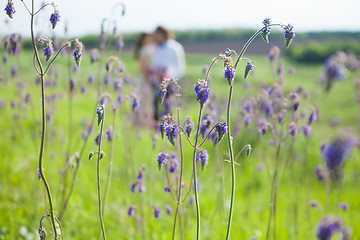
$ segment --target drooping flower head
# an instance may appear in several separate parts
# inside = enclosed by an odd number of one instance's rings
[[[93,63],[97,61],[99,61],[100,58],[99,51],[97,48],[95,48],[91,50],[89,55],[91,63]]]
[[[297,136],[298,132],[296,125],[296,124],[295,122],[291,122],[289,128],[289,132],[291,136]]]
[[[16,12],[14,7],[13,6],[13,2],[12,0],[8,0],[8,4],[6,6],[4,10],[5,10],[7,15],[11,18],[13,18],[13,14],[15,14],[15,12]]]
[[[106,138],[110,143],[113,139],[113,130],[112,126],[108,126],[108,128],[107,128],[105,133],[106,137]]]
[[[59,21],[60,21],[60,15],[58,10],[56,9],[55,8],[54,13],[51,14],[50,21],[52,25],[53,30],[54,29]]]
[[[255,67],[254,62],[255,61],[248,61],[245,69],[244,79],[246,80],[251,71],[253,71]]]
[[[140,168],[138,173],[136,177],[137,177],[137,179],[142,181],[143,180],[144,180],[145,175],[145,171],[146,169],[144,165],[143,164]]]
[[[271,27],[270,28],[271,20],[270,18],[265,18],[262,23],[264,24],[264,26],[262,30],[262,36],[265,42],[268,43],[269,43],[268,36],[269,36]]]
[[[228,130],[228,127],[225,121],[223,124],[223,122],[219,122],[217,126],[216,127],[216,131],[218,135],[217,143],[218,142],[220,142],[225,134],[226,134]]]
[[[204,137],[205,137],[205,133],[209,128],[212,123],[212,119],[210,115],[208,114],[204,115],[204,116],[202,120],[202,124],[200,128],[200,134]]]
[[[307,124],[302,126],[301,125],[300,129],[304,134],[306,137],[309,137],[311,132],[311,126]]]
[[[54,54],[54,50],[52,42],[52,40],[48,38],[40,38],[39,41],[41,44],[46,44],[46,45],[43,50],[46,61],[50,61],[49,60],[52,56]]]
[[[312,111],[310,115],[309,114],[308,123],[309,125],[313,122],[317,120],[317,112],[316,111]]]
[[[165,206],[166,212],[168,215],[171,215],[172,211],[173,213],[173,208],[169,205],[167,205]]]
[[[178,158],[176,153],[172,153],[171,156],[171,161],[169,165],[168,169],[170,173],[176,173],[178,169]]]
[[[207,150],[202,148],[198,151],[198,155],[196,159],[197,160],[201,162],[201,165],[203,171],[205,167],[208,163],[209,156]]]
[[[102,123],[104,112],[105,107],[102,103],[98,108],[97,106],[96,112],[98,119],[98,125],[100,125],[101,121]]]
[[[345,159],[350,153],[355,144],[355,140],[353,138],[344,135],[344,136],[339,137],[336,139],[326,147],[324,149],[322,152],[323,157],[326,161],[326,165],[330,172],[332,178],[336,180],[340,177],[343,165]]]
[[[235,70],[231,65],[230,67],[226,67],[224,71],[224,79],[228,81],[229,85],[232,82],[235,76]]]
[[[162,166],[167,164],[168,160],[167,162],[168,153],[164,152],[162,152],[157,155],[157,156],[159,168],[160,171],[162,167]]]
[[[155,218],[160,219],[161,217],[162,212],[160,208],[157,206],[153,206],[154,212],[155,213],[153,213]]]
[[[161,134],[162,140],[164,137],[165,131],[165,127],[169,124],[171,124],[169,123],[175,124],[175,118],[173,117],[169,114],[166,115],[161,119],[159,127],[159,131]]]
[[[170,123],[171,124],[166,124],[165,126],[165,130],[166,136],[167,136],[169,140],[172,145],[175,145],[175,138],[177,137],[178,127],[176,124]]]
[[[210,89],[208,85],[207,81],[200,79],[199,80],[194,86],[194,89],[197,95],[197,99],[199,102],[202,107],[208,100],[210,93]]]
[[[135,216],[136,210],[137,208],[133,205],[131,205],[128,209],[127,213],[129,217],[130,216]]]
[[[134,110],[140,105],[138,96],[133,93],[130,95],[130,102],[132,109],[132,111],[136,111]]]
[[[315,167],[314,172],[315,172],[317,176],[319,181],[323,181],[325,179],[326,175],[326,171],[322,165],[319,165]]]
[[[292,24],[287,24],[289,25],[283,26],[283,31],[286,45],[287,49],[290,45],[292,41],[295,36],[295,32],[294,28]]]
[[[83,51],[83,44],[77,39],[75,39],[75,48],[72,55],[74,56],[74,59],[77,65],[80,66],[81,59]]]
[[[191,117],[189,116],[185,118],[185,131],[189,138],[190,137],[192,130],[193,132],[194,127],[194,123],[192,121]]]
[[[171,191],[171,188],[169,186],[165,185],[164,187],[164,191],[168,193],[172,192]]]
[[[172,79],[167,78],[163,78],[160,85],[158,92],[159,98],[160,103],[162,104],[165,98],[167,93],[167,89],[169,84],[171,80]]]
[[[321,222],[318,228],[317,234],[317,238],[321,240],[331,240],[333,235],[338,232],[341,232],[343,236],[343,240],[349,239],[348,238],[348,233],[346,229],[342,220],[341,219],[330,216],[326,216]]]

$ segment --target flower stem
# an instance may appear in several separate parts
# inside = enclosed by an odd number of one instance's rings
[[[235,168],[233,150],[231,133],[230,122],[230,116],[231,104],[233,88],[233,85],[231,85],[229,90],[229,94],[227,108],[227,122],[228,130],[227,134],[229,153],[230,157],[231,171],[232,179],[231,184],[232,182],[231,189],[231,194],[230,205],[227,229],[226,239],[228,240],[230,239],[230,235],[232,220],[233,210],[234,206],[235,190]]]
[[[175,234],[177,218],[179,214],[179,210],[181,201],[182,185],[183,171],[183,166],[184,160],[182,142],[182,134],[180,131],[179,135],[179,139],[180,157],[180,172],[178,186],[178,195],[177,204],[175,212],[174,219],[172,234],[172,240],[176,239],[175,238]],[[178,86],[177,101],[177,120],[179,127],[180,125],[180,110],[179,103],[180,105],[179,99],[180,95],[179,88]]]
[[[103,239],[106,240],[106,237],[104,223],[102,213],[101,193],[100,180],[100,159],[101,149],[102,135],[103,127],[105,116],[105,108],[103,111],[103,115],[101,123],[100,133],[99,135],[100,137],[98,151],[97,172],[97,179],[98,195],[98,199],[99,217],[102,231]]]
[[[203,108],[203,104],[200,104],[200,108],[197,125],[197,129],[195,137],[194,147],[193,154],[193,173],[194,191],[195,199],[196,211],[197,235],[196,239],[199,240],[200,238],[200,209],[198,196],[197,181],[196,161],[196,153],[198,141],[199,134],[200,128],[200,124],[202,116]]]
[[[113,139],[111,141],[111,147],[109,159],[109,164],[107,180],[104,196],[103,201],[102,211],[104,212],[105,210],[106,201],[110,187],[112,175],[113,163],[114,144],[115,134],[115,130],[116,114],[117,112],[115,107],[114,112],[114,117],[113,119],[112,128],[114,135]]]
[[[35,6],[34,0],[32,0],[32,4],[31,25],[31,37],[36,59],[40,69],[41,85],[41,95],[42,117],[42,130],[40,150],[39,157],[39,175],[44,184],[48,198],[49,204],[50,215],[50,219],[52,227],[54,234],[54,239],[58,239],[58,232],[57,234],[55,219],[53,206],[53,202],[51,194],[50,187],[45,177],[43,170],[43,157],[45,144],[46,128],[46,122],[45,99],[45,87],[44,70],[40,60],[38,50],[35,42],[34,31],[34,4]],[[60,227],[61,228],[60,222],[58,222]]]

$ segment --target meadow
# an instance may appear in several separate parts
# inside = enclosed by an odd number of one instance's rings
[[[98,99],[96,82],[100,81],[101,92],[108,92],[115,102],[120,91],[123,97],[114,122],[112,181],[103,215],[108,239],[171,239],[174,215],[169,209],[176,209],[176,202],[164,188],[167,184],[166,167],[159,171],[157,155],[162,151],[179,153],[178,139],[173,147],[166,139],[162,140],[158,128],[147,128],[138,123],[138,110],[132,111],[130,93],[136,91],[139,77],[138,65],[131,52],[106,52],[102,63],[91,63],[88,49],[78,69],[69,54],[60,56],[47,75],[46,88],[47,131],[44,158],[44,170],[53,194],[55,215],[59,215],[72,182],[72,177],[78,164],[78,174],[67,208],[61,220],[65,239],[98,239],[101,231],[98,214],[96,171],[96,158],[88,160],[88,154],[98,148],[94,141],[100,128],[95,124],[86,144],[83,135],[92,119],[96,117],[96,108]],[[283,57],[283,54],[271,64],[267,56],[249,56],[256,64],[255,71],[244,81],[242,74],[246,64],[241,62],[234,83],[231,126],[234,138],[233,142],[235,155],[247,144],[251,144],[253,150],[248,158],[243,152],[236,162],[236,190],[231,239],[266,239],[270,211],[271,189],[276,156],[274,137],[279,130],[274,127],[262,136],[258,118],[245,126],[244,121],[246,100],[252,97],[260,99],[266,89],[282,79],[284,96],[300,88],[298,136],[291,136],[288,130],[292,115],[285,118],[281,150],[278,156],[281,165],[277,213],[277,239],[316,239],[318,228],[323,218],[329,215],[341,218],[350,235],[348,239],[360,239],[359,152],[355,147],[344,161],[340,180],[335,181],[327,176],[321,181],[314,170],[318,165],[326,167],[321,148],[323,143],[329,144],[341,134],[359,135],[359,105],[356,100],[357,89],[355,85],[356,72],[346,71],[346,81],[336,82],[329,92],[324,91],[325,86],[321,79],[325,68],[323,64],[298,64]],[[33,51],[21,50],[19,57],[9,56],[8,61],[0,66],[1,79],[0,98],[0,129],[1,133],[0,148],[0,239],[36,239],[40,219],[46,212],[44,201],[44,187],[37,174],[41,127],[41,94],[33,65]],[[208,165],[202,172],[198,164],[198,178],[201,188],[199,193],[202,239],[221,239],[225,237],[230,196],[231,174],[226,136],[221,143],[215,144],[209,139],[203,146],[209,153]],[[185,79],[178,82],[180,86],[180,121],[190,115],[195,122],[199,109],[193,84],[206,76],[202,68],[209,66],[215,55],[190,53],[186,55],[187,66]],[[214,122],[225,121],[226,103],[229,85],[225,79],[223,62],[219,60],[210,73],[210,101],[205,106],[205,112],[214,116]],[[196,234],[196,215],[192,187],[189,194],[181,205],[175,239],[194,239]],[[114,77],[109,85],[104,84],[105,72],[105,60],[115,55],[125,64],[125,71],[121,78],[121,91],[114,89]],[[191,185],[193,148],[183,139],[185,195]],[[102,147],[105,155],[101,162],[101,182],[103,192],[106,184],[112,142],[104,137]],[[311,133],[308,138],[299,130],[314,107],[317,112],[317,118],[312,125]],[[141,167],[145,167],[145,176],[142,181],[144,189],[139,193],[131,190]],[[113,124],[114,114],[107,106],[104,129]],[[154,218],[154,211],[158,206],[162,211],[161,218]],[[128,211],[131,205],[136,207],[135,216],[129,216]],[[50,236],[51,226],[47,220],[43,224]],[[75,84],[69,92],[69,77],[74,78]],[[342,239],[342,234],[338,233],[331,239]],[[12,74],[12,66],[17,66],[17,74]],[[348,208],[339,206],[339,202],[349,204]],[[81,153],[80,162],[76,161],[76,153]],[[94,76],[95,82],[89,83],[89,76]],[[269,118],[269,122],[277,122],[274,116]],[[170,175],[171,181],[176,181],[176,177]],[[236,50],[241,46],[228,46]]]

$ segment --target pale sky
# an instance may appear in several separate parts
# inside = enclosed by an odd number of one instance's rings
[[[290,0],[253,0],[249,1],[231,0],[219,0],[215,1],[205,0],[125,0],[121,1],[127,6],[125,16],[121,17],[121,7],[113,8],[120,1],[108,0],[55,0],[62,18],[55,30],[56,35],[63,35],[65,22],[68,22],[69,33],[71,37],[80,37],[90,33],[99,34],[101,19],[110,17],[116,21],[118,26],[118,32],[128,32],[151,31],[159,25],[176,30],[199,29],[242,28],[252,28],[256,29],[262,26],[261,21],[268,16],[273,22],[292,23],[298,32],[322,30],[329,31],[333,30],[360,31],[360,0],[300,0],[296,1]],[[30,36],[30,18],[20,0],[13,0],[16,11],[12,20],[7,17],[4,10],[7,0],[3,0],[0,4],[2,11],[0,18],[0,35],[16,32],[26,37]],[[50,25],[49,20],[53,7],[49,7],[37,16],[38,24],[36,31],[40,31],[42,35],[53,35]],[[5,24],[5,19],[9,19],[9,24]],[[30,0],[23,0],[30,5]]]

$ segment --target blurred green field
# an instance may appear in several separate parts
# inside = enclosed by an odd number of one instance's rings
[[[285,83],[287,93],[301,86],[310,95],[307,99],[301,98],[300,111],[304,111],[308,105],[314,105],[320,109],[319,119],[313,124],[311,137],[307,139],[300,131],[295,140],[294,151],[289,155],[293,162],[280,186],[278,201],[278,239],[316,239],[317,228],[322,218],[328,214],[341,217],[352,233],[353,239],[360,239],[359,151],[355,148],[351,157],[346,160],[342,184],[331,183],[330,212],[325,211],[326,197],[325,182],[319,182],[313,168],[323,163],[320,148],[324,142],[329,142],[347,127],[359,136],[359,114],[354,85],[355,74],[348,72],[346,81],[337,83],[327,95],[320,81],[324,65],[314,64],[297,64],[283,58],[286,75]],[[7,77],[7,83],[0,82],[0,99],[6,103],[0,110],[0,239],[35,239],[41,216],[46,214],[43,184],[36,174],[40,141],[40,121],[41,117],[40,86],[35,84],[36,75],[32,65],[32,51],[23,51],[19,58],[10,57],[8,64],[0,66],[0,74]],[[177,151],[166,139],[162,140],[155,130],[138,128],[131,123],[132,114],[130,104],[127,99],[122,106],[116,122],[114,165],[111,187],[104,218],[108,239],[142,239],[141,224],[145,225],[145,239],[170,239],[174,212],[169,217],[165,212],[165,205],[169,204],[175,209],[176,204],[170,194],[164,192],[166,176],[164,171],[159,171],[156,156],[162,150]],[[256,64],[255,74],[247,79],[248,89],[244,89],[243,71],[245,63],[240,64],[235,83],[232,118],[232,129],[237,128],[241,131],[234,135],[235,154],[246,144],[251,143],[253,151],[247,159],[244,153],[239,159],[241,166],[236,167],[236,192],[232,234],[232,239],[265,239],[269,214],[271,179],[266,172],[258,170],[259,164],[264,164],[263,155],[271,162],[275,156],[275,151],[268,143],[271,139],[270,134],[265,136],[261,145],[254,121],[246,131],[240,112],[245,97],[258,95],[263,84],[271,84],[276,81],[269,60],[264,56],[249,56]],[[230,197],[230,165],[222,160],[227,159],[227,142],[225,138],[216,148],[209,140],[204,146],[210,154],[209,164],[198,176],[201,186],[200,198],[202,239],[223,239],[226,233],[227,214]],[[45,172],[55,201],[55,214],[59,211],[61,200],[60,187],[61,171],[64,167],[68,142],[68,126],[69,117],[67,56],[61,56],[52,69],[60,73],[57,87],[47,88],[47,97],[57,93],[61,98],[46,107],[54,111],[52,120],[48,121],[44,161]],[[62,222],[65,239],[97,239],[100,233],[97,203],[96,160],[87,161],[88,152],[96,149],[94,139],[99,129],[95,127],[84,152],[75,189]],[[91,65],[87,54],[78,73],[72,73],[78,86],[75,92],[73,106],[73,138],[70,155],[80,151],[83,141],[81,136],[85,128],[83,123],[95,116],[96,84],[88,85],[88,75],[97,76],[98,63]],[[181,117],[190,116],[195,121],[199,108],[193,88],[199,78],[204,78],[201,67],[209,65],[215,55],[187,54],[186,78],[180,83],[182,96]],[[212,95],[218,95],[213,101],[217,106],[220,121],[225,121],[225,102],[228,92],[228,85],[223,76],[223,65],[221,61],[212,69],[210,86]],[[180,224],[177,228],[177,239],[194,239],[196,228],[195,207],[189,203],[192,193],[181,206]],[[126,71],[135,82],[138,77],[138,65],[130,52],[121,53],[106,53],[107,57],[116,54],[126,64]],[[146,165],[145,192],[141,194],[130,192],[130,185],[136,181],[136,175],[141,165]],[[192,147],[185,143],[185,182],[189,187],[192,167]],[[10,101],[21,102],[27,93],[31,93],[32,103],[11,109]],[[101,162],[102,186],[104,191],[109,158],[105,157]],[[287,137],[282,148],[280,160],[284,161],[289,153],[290,137]],[[129,205],[136,205],[142,221],[127,215]],[[163,212],[161,220],[153,217],[153,205],[159,206]],[[111,125],[113,117],[111,111],[107,109],[105,126]],[[322,207],[322,211],[310,207],[311,200],[317,200]],[[349,203],[351,209],[344,211],[337,206],[339,202]],[[11,67],[15,63],[20,71],[15,77],[11,77]],[[116,97],[112,85],[101,88]],[[133,90],[132,83],[124,86],[125,94]],[[338,125],[331,127],[330,123],[335,117],[341,120]],[[108,155],[109,143],[104,139],[103,149]],[[82,85],[87,85],[88,91],[83,95],[80,90]],[[159,138],[153,150],[153,135]],[[287,74],[291,67],[295,68],[295,75]],[[105,70],[103,68],[100,80],[102,83]],[[307,169],[301,167],[306,158]],[[46,223],[46,228],[50,234],[50,225]],[[19,82],[24,84],[23,88],[18,87]],[[73,172],[73,168],[69,169],[69,177]],[[340,234],[333,239],[340,239]]]

